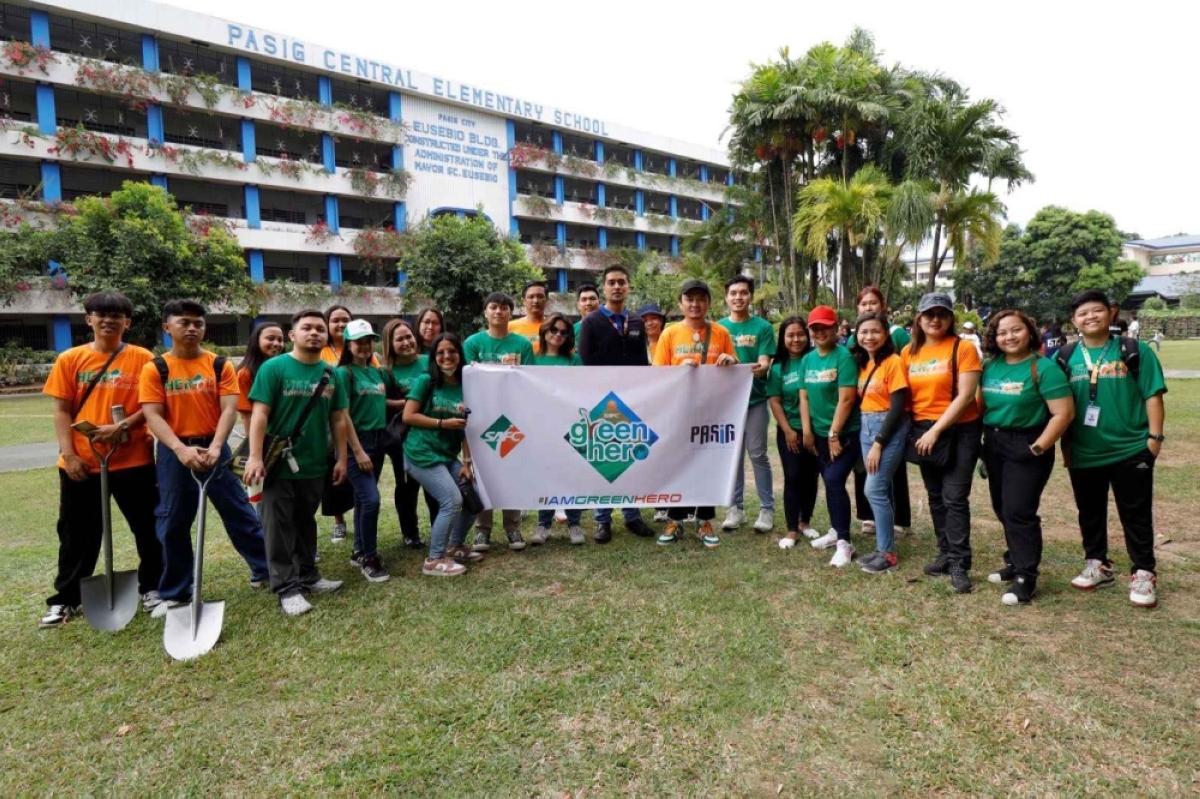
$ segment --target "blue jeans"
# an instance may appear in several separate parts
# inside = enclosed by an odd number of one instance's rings
[[[842,452],[836,460],[830,461],[830,451],[828,439],[820,436],[816,437],[817,465],[825,486],[826,501],[832,527],[836,530],[839,540],[850,541],[851,505],[846,482],[860,456],[860,447],[858,431],[852,431],[841,436]]]
[[[163,551],[163,572],[159,582],[159,592],[164,600],[180,600],[190,598],[192,593],[194,557],[191,531],[199,506],[199,490],[190,470],[181,463],[173,451],[160,443],[157,447],[156,475],[159,487],[159,501],[155,511],[157,536]],[[207,496],[218,512],[232,544],[250,567],[252,580],[266,580],[268,573],[263,533],[259,518],[250,503],[243,484],[223,465],[208,483]],[[221,463],[226,463],[232,456],[227,444],[222,450]]]
[[[594,519],[597,524],[604,524],[611,523],[613,508],[600,508],[595,510]],[[641,508],[620,508],[622,515],[627,525],[630,522],[641,518]]]
[[[749,454],[761,510],[774,511],[773,478],[768,451],[768,433],[770,414],[766,401],[750,406],[747,413],[744,440],[744,451]],[[745,475],[745,457],[738,457],[738,473],[733,496],[733,506],[740,509],[744,507]]]
[[[474,517],[462,511],[462,495],[456,481],[463,465],[457,460],[427,468],[414,465],[405,457],[405,469],[438,503],[438,513],[431,529],[429,559],[439,559],[445,557],[448,546],[460,546],[465,542],[466,536],[474,521]]]
[[[897,470],[903,466],[906,441],[911,421],[906,417],[882,451],[878,470],[873,474],[867,474],[864,492],[872,511],[876,527],[876,549],[881,552],[892,553],[895,549],[895,521],[893,487],[893,477]],[[884,423],[887,412],[874,412],[861,414],[860,448],[864,458],[871,448]]]
[[[554,521],[556,511],[552,509],[543,509],[538,511],[538,526],[550,528]],[[578,509],[569,509],[564,511],[569,526],[576,526],[580,525],[582,518],[582,510]]]
[[[372,472],[368,473],[361,471],[352,455],[348,459],[348,479],[354,490],[354,551],[365,557],[377,555],[378,525],[381,503],[377,482],[386,456],[382,446],[384,430],[356,431],[361,445],[372,461]]]

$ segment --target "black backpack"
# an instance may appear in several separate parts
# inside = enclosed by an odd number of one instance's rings
[[[1140,355],[1139,342],[1135,339],[1125,336],[1118,337],[1120,355],[1127,368],[1129,373],[1135,381],[1140,377]],[[1072,377],[1069,363],[1072,356],[1079,344],[1079,339],[1065,344],[1056,352],[1054,360],[1067,377]]]
[[[224,356],[219,355],[214,359],[215,391],[219,396],[220,385],[224,369],[228,359]],[[160,355],[154,358],[153,362],[159,374],[164,390],[169,379],[169,369],[163,357]]]

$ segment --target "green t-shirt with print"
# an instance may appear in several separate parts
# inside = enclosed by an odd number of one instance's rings
[[[408,460],[416,466],[427,468],[450,463],[459,457],[463,438],[463,432],[411,426],[405,438],[404,451]],[[463,418],[463,392],[461,383],[453,385],[443,382],[440,387],[432,388],[432,378],[427,374],[419,377],[413,384],[407,399],[421,402],[421,414],[436,419]]]
[[[541,366],[582,366],[583,364],[578,354],[573,352],[570,356],[536,354],[534,360],[534,365]]]
[[[534,350],[526,337],[511,332],[504,338],[493,338],[486,329],[467,338],[463,345],[465,363],[508,363],[515,357],[516,361],[515,365],[534,365]]]
[[[1002,356],[988,361],[984,366],[980,385],[984,405],[983,424],[990,427],[1021,429],[1039,427],[1045,424],[1050,416],[1046,401],[1072,396],[1065,374],[1048,358],[1035,354],[1015,364],[1008,364]],[[1034,363],[1037,369],[1038,381],[1035,387],[1033,378]]]
[[[803,375],[802,389],[806,392],[814,434],[823,438],[829,435],[839,400],[839,388],[858,388],[858,368],[846,347],[838,345],[828,354],[823,356],[818,349],[814,349],[804,356],[802,363]],[[860,430],[860,413],[856,403],[844,426],[839,432],[844,434]]]
[[[392,366],[391,371],[394,382],[405,394],[409,393],[415,380],[422,375],[427,374],[429,357],[423,354],[418,356],[415,361],[407,365],[397,363]]]
[[[767,397],[780,397],[783,410],[791,428],[798,433],[802,431],[802,424],[800,416],[800,408],[799,391],[803,382],[803,358],[788,358],[786,366],[782,367],[779,362],[773,363],[766,384]]]
[[[289,436],[308,403],[322,375],[329,367],[323,362],[304,364],[288,353],[268,360],[259,369],[249,394],[250,401],[263,403],[270,408],[267,433],[274,436]],[[323,477],[326,471],[329,442],[329,416],[333,411],[347,408],[348,400],[345,387],[335,372],[301,430],[301,435],[293,441],[292,455],[299,469],[294,473],[285,462],[280,464],[271,475],[278,479],[311,479]]]
[[[362,367],[351,364],[338,367],[339,376],[348,395],[350,419],[356,431],[362,432],[382,430],[386,425],[386,402],[387,398],[384,369],[372,366]]]
[[[751,316],[746,322],[735,322],[729,317],[719,320],[720,324],[728,330],[733,340],[739,364],[756,364],[762,356],[773,356],[776,348],[775,331],[770,322],[760,317]],[[768,380],[755,378],[752,384],[749,405],[753,406],[766,401],[767,397],[766,384]]]
[[[1139,377],[1135,382],[1122,360],[1118,341],[1112,339],[1104,347],[1086,348],[1094,365],[1103,361],[1098,374],[1096,407],[1100,408],[1096,426],[1087,426],[1086,421],[1090,398],[1090,374],[1084,355],[1085,343],[1079,342],[1068,363],[1070,388],[1075,400],[1076,414],[1068,435],[1071,447],[1072,468],[1095,468],[1127,460],[1136,456],[1146,448],[1149,425],[1145,404],[1147,399],[1167,390],[1160,362],[1149,346],[1141,342],[1137,343],[1140,359]]]

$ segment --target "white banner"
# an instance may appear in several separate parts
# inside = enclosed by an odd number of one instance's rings
[[[470,411],[467,434],[477,478],[477,488],[487,507],[513,509],[622,507],[721,506],[731,501],[743,440],[752,376],[749,366],[721,367],[514,367],[474,363],[464,369],[464,400]]]

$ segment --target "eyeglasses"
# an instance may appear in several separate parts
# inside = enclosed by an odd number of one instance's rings
[[[562,336],[563,337],[567,336],[570,332],[569,330],[558,328],[548,331],[548,335]]]
[[[451,350],[449,351],[440,351],[435,354],[435,358],[443,358],[452,357],[457,358],[459,354],[455,351]]]
[[[925,316],[936,319],[948,319],[953,318],[953,314],[947,310],[938,308],[940,309],[935,309],[925,312]]]

